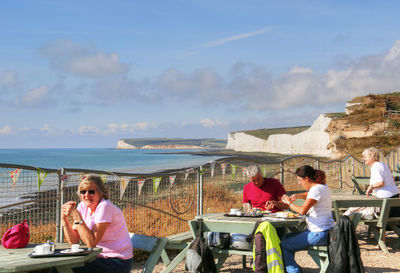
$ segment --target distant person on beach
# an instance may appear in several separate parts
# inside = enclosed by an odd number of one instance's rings
[[[328,232],[330,228],[334,226],[334,221],[332,217],[332,203],[330,190],[326,183],[325,173],[320,170],[316,170],[310,166],[304,165],[296,170],[297,180],[307,192],[303,193],[294,194],[290,196],[282,195],[282,201],[287,204],[291,210],[302,215],[306,215],[307,230],[300,232],[285,234],[282,239],[281,243],[282,251],[287,273],[293,273],[302,272],[299,266],[295,261],[295,251],[303,250],[310,246],[328,245]],[[297,199],[305,199],[303,205],[295,205],[293,202]]]
[[[262,210],[270,210],[273,212],[281,211],[289,207],[281,201],[281,198],[286,192],[279,180],[272,178],[263,178],[261,170],[258,166],[254,165],[250,165],[247,169],[248,174],[250,178],[250,182],[244,186],[243,193],[243,207],[247,210],[255,208]]]
[[[133,250],[125,220],[121,210],[114,205],[108,199],[108,191],[100,177],[96,175],[89,175],[84,177],[78,187],[78,194],[81,202],[76,207],[76,202],[70,201],[62,205],[62,223],[66,239],[69,244],[78,244],[80,240],[89,247],[101,247],[103,250],[94,261],[87,263],[84,267],[74,268],[74,272],[91,272],[95,273],[118,272],[126,273],[130,272],[132,265]],[[69,218],[73,219],[71,224]]]

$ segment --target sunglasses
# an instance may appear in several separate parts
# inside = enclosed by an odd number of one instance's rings
[[[80,194],[85,195],[87,191],[90,195],[91,195],[95,194],[95,190],[87,190],[89,191],[85,190],[81,190],[80,193]]]

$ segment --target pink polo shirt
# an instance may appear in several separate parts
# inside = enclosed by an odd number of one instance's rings
[[[101,240],[96,247],[100,247],[104,250],[97,257],[110,258],[131,259],[133,256],[133,249],[124,217],[120,209],[113,204],[108,200],[102,199],[99,203],[95,211],[91,216],[91,208],[86,207],[83,202],[80,202],[77,208],[86,224],[91,230],[94,224],[102,223],[110,223],[107,228]]]

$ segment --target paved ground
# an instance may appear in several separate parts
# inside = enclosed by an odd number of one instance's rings
[[[373,239],[367,240],[367,229],[363,226],[359,226],[357,231],[361,252],[361,256],[365,269],[366,273],[400,272],[400,249],[392,249],[394,242],[397,237],[393,232],[388,232],[387,237],[387,243],[390,253],[387,254],[376,248],[376,245]],[[240,256],[234,255],[229,257],[220,272],[225,272],[240,273],[238,272],[249,273],[254,271],[250,268],[243,269]],[[296,254],[296,260],[302,268],[304,273],[318,273],[319,269],[305,250]],[[144,262],[140,263],[136,263],[131,273],[139,273],[143,267]],[[184,264],[183,262],[172,272],[181,273],[188,272],[184,270]],[[153,272],[160,272],[164,267],[162,263],[159,263]],[[248,256],[248,262],[251,260]]]

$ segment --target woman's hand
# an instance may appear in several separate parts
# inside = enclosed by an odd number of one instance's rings
[[[287,196],[289,195],[284,194],[281,198],[281,201],[286,204],[289,205],[292,201],[291,202],[291,197]]]
[[[290,201],[293,202],[298,199],[298,198],[297,194],[294,194],[290,196]]]
[[[76,203],[77,202],[71,201],[68,202],[62,205],[61,209],[62,213],[63,216],[66,217],[70,215],[72,210],[75,209]]]

